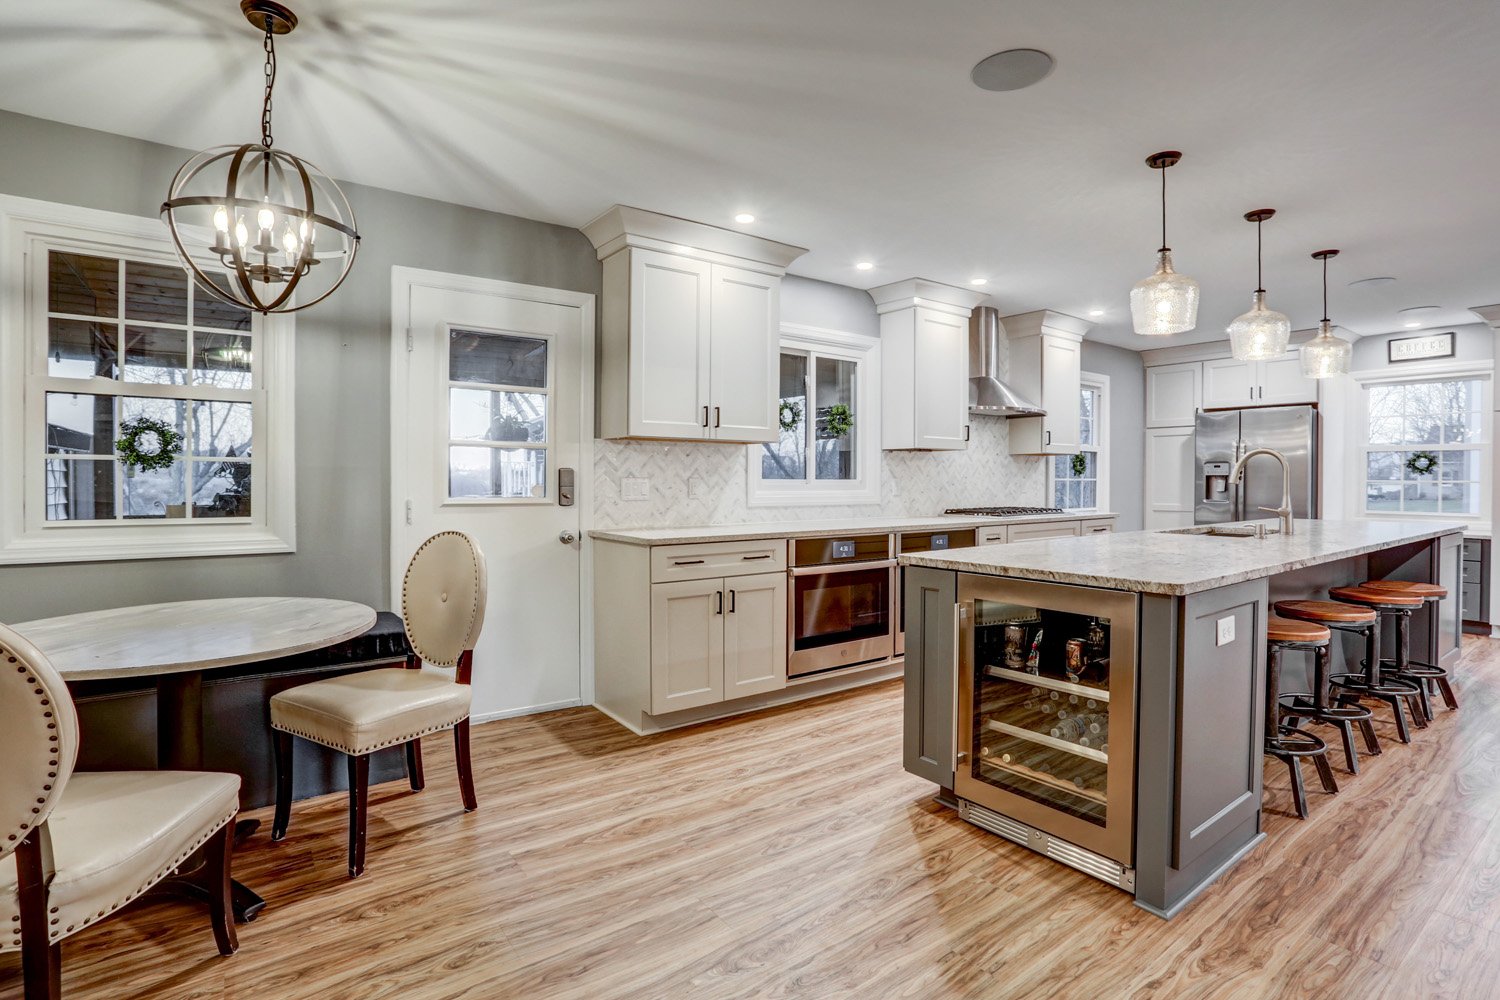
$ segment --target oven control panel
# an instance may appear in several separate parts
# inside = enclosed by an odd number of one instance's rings
[[[857,543],[853,540],[833,540],[831,544],[831,554],[833,559],[847,559],[854,558],[857,553]]]

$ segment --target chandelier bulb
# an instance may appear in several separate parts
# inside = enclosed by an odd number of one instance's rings
[[[235,230],[235,238],[238,245],[242,250],[247,245],[249,240],[247,228],[242,218],[237,220]]]
[[[274,228],[275,222],[275,215],[271,208],[264,206],[259,209],[257,216],[257,220],[259,227],[263,230],[270,230]]]
[[[299,254],[300,250],[298,237],[289,226],[284,232],[282,241],[283,247],[287,255],[294,258]]]
[[[229,228],[227,210],[221,205],[216,207],[213,219],[215,228],[217,232],[227,235]]]

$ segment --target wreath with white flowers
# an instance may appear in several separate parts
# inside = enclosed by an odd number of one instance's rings
[[[1405,463],[1405,469],[1414,476],[1423,476],[1430,475],[1436,471],[1439,461],[1437,455],[1429,451],[1419,451],[1411,454]]]
[[[127,470],[154,471],[170,467],[177,459],[177,453],[183,440],[182,434],[164,421],[148,417],[138,417],[123,422],[120,426],[122,436],[114,442],[116,449]]]
[[[795,430],[801,422],[803,415],[802,407],[794,401],[789,400],[780,402],[779,411],[779,425],[781,430],[789,432]]]

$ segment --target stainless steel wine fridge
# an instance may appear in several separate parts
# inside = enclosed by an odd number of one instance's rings
[[[958,746],[955,790],[963,817],[1000,835],[1125,889],[1134,888],[1133,836],[1137,595],[1117,591],[962,574],[958,575],[959,635]]]

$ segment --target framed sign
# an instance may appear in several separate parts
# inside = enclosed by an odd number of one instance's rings
[[[1450,358],[1455,356],[1455,332],[1414,336],[1388,340],[1388,363],[1433,359]]]

